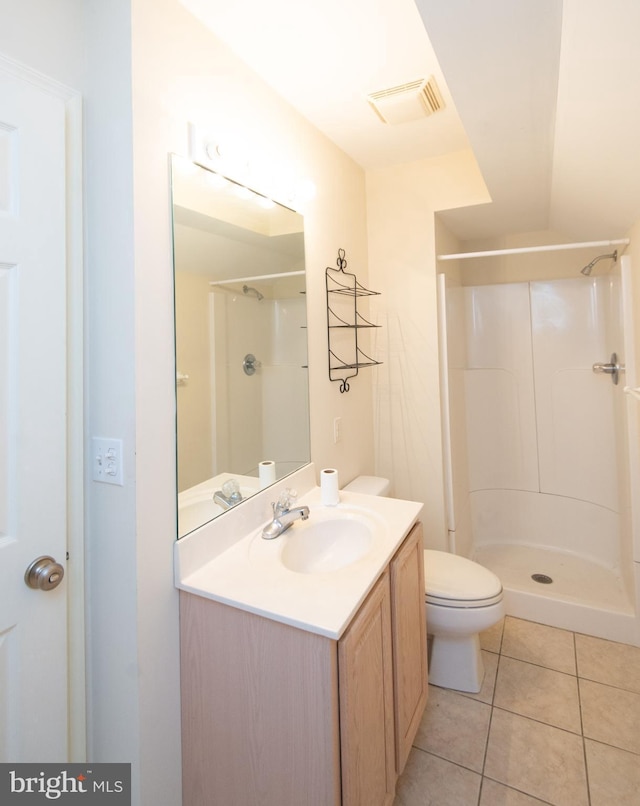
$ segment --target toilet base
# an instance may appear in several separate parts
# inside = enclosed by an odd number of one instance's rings
[[[479,634],[463,636],[433,635],[429,665],[429,683],[440,687],[475,693],[479,692],[482,686],[484,675],[484,667],[480,647]]]

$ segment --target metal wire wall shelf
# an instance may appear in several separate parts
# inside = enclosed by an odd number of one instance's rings
[[[344,249],[338,249],[337,269],[327,267],[325,271],[327,306],[329,377],[332,382],[340,382],[340,393],[349,391],[349,380],[357,375],[360,368],[375,366],[381,364],[364,352],[358,342],[358,331],[380,327],[364,317],[358,310],[358,299],[365,297],[378,296],[380,293],[368,289],[358,282],[356,275],[345,271],[347,264]]]

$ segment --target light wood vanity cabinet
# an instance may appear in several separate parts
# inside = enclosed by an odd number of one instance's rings
[[[428,694],[427,641],[425,605],[424,554],[422,523],[417,523],[394,557],[390,565],[392,600],[392,620],[393,638],[395,735],[396,741],[396,768],[399,774],[403,771],[425,708]]]
[[[382,806],[393,802],[396,779],[393,680],[390,574],[386,570],[338,643],[339,694],[340,700],[340,742],[342,766],[342,806]]]
[[[392,803],[398,774],[402,771],[427,699],[426,644],[421,524],[416,524],[376,583],[339,642],[181,591],[181,660],[183,744],[183,806],[386,806]]]

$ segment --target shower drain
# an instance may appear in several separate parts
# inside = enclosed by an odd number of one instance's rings
[[[536,573],[531,576],[533,581],[543,584],[549,584],[553,583],[553,579],[549,576],[544,574]]]

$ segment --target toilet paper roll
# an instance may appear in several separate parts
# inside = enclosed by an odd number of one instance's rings
[[[323,505],[330,506],[336,506],[339,502],[339,496],[338,473],[336,469],[332,468],[325,468],[320,471],[321,501]]]
[[[267,487],[276,481],[276,465],[274,461],[266,460],[259,463],[259,479],[261,488]]]

